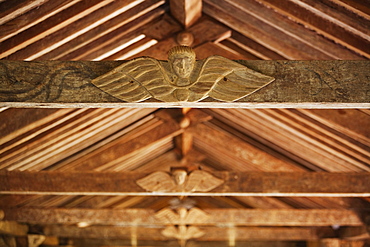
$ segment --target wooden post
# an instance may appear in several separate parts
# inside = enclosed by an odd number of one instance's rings
[[[170,9],[172,16],[176,19],[186,28],[190,27],[192,25],[201,17],[202,13],[202,0],[170,0]]]

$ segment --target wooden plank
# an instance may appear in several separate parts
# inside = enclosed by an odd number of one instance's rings
[[[369,213],[369,210],[359,211],[340,209],[229,209],[205,209],[201,210],[208,216],[202,217],[202,221],[189,217],[185,219],[166,217],[156,218],[157,211],[150,209],[101,209],[53,208],[45,209],[20,207],[22,208],[4,208],[4,220],[21,222],[25,223],[52,224],[76,224],[80,222],[85,222],[91,225],[99,224],[103,225],[138,226],[162,226],[183,224],[201,226],[216,225],[219,227],[231,225],[236,226],[295,226],[299,227],[326,226],[338,225],[341,226],[362,226],[364,217]],[[355,230],[350,228],[346,228],[347,230],[342,235],[351,238],[360,234],[356,234]],[[352,230],[352,234],[348,233]]]
[[[275,81],[252,95],[234,102],[217,102],[213,100],[207,99],[202,102],[182,102],[166,103],[153,100],[140,103],[125,103],[101,91],[92,84],[91,80],[109,71],[123,63],[122,61],[91,62],[83,61],[74,62],[44,61],[40,62],[0,61],[2,76],[0,82],[0,107],[144,107],[172,107],[249,108],[274,108],[287,107],[300,108],[304,107],[313,108],[370,108],[370,86],[369,79],[370,63],[366,61],[238,61],[239,63],[264,74],[275,77]]]
[[[46,0],[31,0],[27,1],[17,1],[17,3],[10,4],[7,6],[11,6],[14,8],[5,10],[2,9],[0,16],[0,25],[2,25],[10,20],[11,20],[33,9],[38,7],[48,1]],[[3,7],[7,7],[5,6],[0,6]]]
[[[129,9],[141,2],[137,0],[126,0],[124,1],[114,1],[109,4],[105,5],[98,9],[94,10],[93,14],[89,14],[65,26],[61,29],[28,45],[26,49],[21,50],[9,55],[8,59],[21,60],[31,60],[40,59],[44,55],[78,37],[82,34],[90,31],[104,23],[108,22],[114,18],[119,19],[118,16],[124,13]],[[99,30],[97,36],[101,35],[101,30]],[[127,18],[128,20],[132,20],[131,18]],[[102,29],[106,31],[104,27]],[[120,19],[121,23],[122,19]]]
[[[367,146],[370,146],[370,130],[368,127],[370,124],[370,114],[369,110],[357,110],[349,109],[327,110],[322,109],[320,110],[313,110],[315,109],[308,110],[300,109],[299,111],[309,116],[317,121],[326,125],[336,130],[353,138]],[[356,121],[351,121],[352,119],[356,119]]]
[[[153,0],[149,1],[146,1],[131,8],[126,11],[88,31],[87,31],[63,45],[39,57],[38,60],[92,60],[97,58],[103,54],[116,48],[127,42],[134,35],[132,34],[139,35],[148,24],[156,18],[164,13],[163,1]]]
[[[28,229],[29,229],[27,225],[18,223],[13,221],[0,221],[0,233],[3,234],[18,236],[23,236],[27,235]]]
[[[81,1],[70,7],[62,11],[48,19],[32,27],[23,32],[18,34],[7,40],[3,41],[0,50],[0,58],[11,56],[17,56],[16,52],[38,41],[46,36],[50,38],[50,34],[54,33],[60,30],[93,12],[98,9],[112,2],[111,0],[106,1],[102,2],[99,0],[94,0],[87,2]],[[22,56],[24,59],[35,52],[33,49],[27,48],[27,54],[23,54]],[[34,48],[38,51],[43,48],[39,44],[37,48]]]
[[[370,124],[370,117],[359,110],[343,110],[343,112],[335,110],[328,111],[324,110],[321,116],[314,113],[320,110],[301,110],[275,109],[263,109],[259,110],[249,109],[214,109],[206,111],[221,122],[224,122],[241,132],[261,142],[273,147],[281,153],[305,167],[315,171],[347,172],[362,171],[369,171],[370,153],[368,147],[370,141],[364,136],[367,132],[362,130],[362,135],[354,133],[354,131],[360,131],[362,127],[357,127],[350,130],[353,123],[346,125],[343,120],[351,122],[349,119],[359,119],[357,123],[361,123],[366,126]],[[351,117],[347,118],[341,116],[346,114]],[[317,121],[326,125],[317,125]],[[326,111],[327,115],[323,115]]]
[[[355,241],[338,239],[334,238],[327,238],[329,239],[324,239],[317,241],[312,242],[308,242],[308,247],[351,247],[362,247],[367,246],[364,241],[360,240],[361,241]]]
[[[228,241],[233,234],[235,241],[292,241],[313,240],[320,239],[320,235],[326,237],[334,237],[333,233],[320,232],[321,229],[309,228],[290,228],[274,227],[276,228],[266,227],[257,228],[249,227],[237,227],[233,228],[213,227],[200,227],[199,229],[205,233],[204,235],[196,239],[198,241]],[[134,236],[139,240],[145,240],[164,241],[168,239],[161,234],[164,229],[163,227],[151,228],[147,228],[141,227],[137,228],[133,227],[120,227],[98,226],[92,226],[85,228],[81,228],[70,226],[64,226],[52,225],[44,227],[44,233],[49,236],[55,236],[75,238],[89,238],[112,239],[130,239]]]
[[[153,111],[153,109],[141,110],[132,108],[131,110],[125,109],[93,109],[76,111],[50,126],[47,126],[38,133],[33,136],[32,142],[22,146],[22,142],[12,146],[14,149],[3,153],[0,159],[1,163],[0,168],[6,168],[9,170],[18,169],[22,170],[27,169],[38,170],[52,165],[67,158],[71,159],[76,157],[70,157],[82,150],[86,152],[85,148],[93,149],[102,145],[101,142],[109,142],[109,138],[112,138],[112,133],[117,140],[120,137],[119,133],[116,132],[129,125]],[[55,127],[53,132],[47,132],[49,127]],[[71,119],[76,120],[71,122],[65,122]],[[6,151],[6,146],[0,151]],[[58,168],[62,165],[58,163]],[[128,134],[123,132],[121,135]]]
[[[268,48],[288,59],[295,60],[313,60],[311,59],[319,60],[332,59],[328,55],[316,50],[304,43],[291,36],[288,35],[282,30],[277,29],[254,16],[225,1],[209,0],[205,1],[203,10],[205,13],[218,20],[222,23],[226,25]],[[280,41],[284,40],[284,42]]]
[[[192,25],[197,22],[197,20],[201,17],[202,13],[202,0],[170,0],[170,9],[172,16],[176,19],[186,28],[190,27]]]
[[[203,16],[198,22],[187,30],[192,33],[194,37],[194,41],[192,47],[198,46],[204,43],[217,41],[222,40],[231,36],[231,30],[227,27],[213,20],[206,16]],[[167,54],[169,49],[173,47],[178,45],[176,38],[176,34],[158,42],[159,43],[134,56],[136,57],[145,56],[149,56],[158,59],[163,60],[167,60]],[[211,29],[208,27],[212,26]]]
[[[151,25],[146,28],[143,32],[147,37],[158,40],[163,40],[182,30],[182,28],[180,24],[168,14],[166,12],[158,22],[152,22]]]
[[[247,51],[264,60],[285,60],[286,58],[280,54],[277,53],[257,42],[259,41],[253,41],[255,40],[249,38],[234,30],[233,29],[232,35],[228,40],[234,43],[242,48]]]
[[[245,57],[240,54],[239,54],[231,49],[227,49],[229,48],[220,43],[219,43],[208,42],[196,47],[194,50],[195,51],[197,55],[197,59],[202,60],[200,59],[205,59],[210,56],[215,55],[219,55],[234,60],[242,59],[246,59],[246,57]]]
[[[0,194],[40,194],[63,195],[139,195],[148,196],[152,195],[165,196],[182,196],[186,195],[199,196],[301,196],[310,197],[314,196],[343,197],[366,197],[370,195],[370,174],[365,172],[363,173],[333,173],[287,172],[210,172],[215,177],[221,179],[225,182],[210,192],[154,192],[146,191],[134,182],[150,174],[138,172],[74,172],[42,171],[38,172],[0,171]]]
[[[124,240],[120,239],[115,240],[113,239],[93,239],[73,238],[69,238],[73,245],[69,245],[69,247],[75,247],[95,246],[93,247],[102,246],[127,247],[132,247],[131,239]],[[296,247],[305,242],[297,241],[235,241],[233,247],[267,247],[265,246],[274,247]],[[175,240],[157,241],[151,240],[137,240],[137,247],[179,247],[179,241]],[[207,241],[206,244],[207,247],[222,247],[229,246],[229,241]],[[197,241],[191,239],[187,241],[187,246],[196,247],[204,247],[206,242]],[[53,247],[51,246],[44,246],[47,247]]]
[[[313,0],[301,1],[291,1],[284,3],[278,0],[263,0],[264,3],[296,21],[306,26],[344,46],[349,48],[368,58],[370,57],[369,50],[370,38],[368,34],[369,24],[368,19],[353,13],[353,11],[344,9],[334,5],[333,1],[323,1],[319,3]]]
[[[163,121],[158,118],[153,118],[136,127],[130,132],[123,131],[122,137],[115,140],[97,149],[66,164],[66,169],[71,170],[92,170],[101,171],[112,170],[116,171],[123,170],[130,170],[137,165],[138,161],[133,163],[129,162],[129,158],[137,156],[138,153],[147,153],[145,158],[149,157],[149,161],[153,153],[158,154],[154,151],[165,152],[166,150],[161,150],[162,145],[168,143],[172,144],[172,138],[182,132],[182,131],[176,122],[171,119],[167,121]],[[128,165],[132,163],[132,167]],[[163,113],[164,116],[167,113]]]
[[[284,15],[282,15],[274,9],[267,7],[260,2],[256,1],[252,1],[248,3],[239,1],[231,0],[233,1],[228,1],[234,6],[235,6],[254,17],[271,26],[277,30],[281,30],[284,34],[289,36],[294,39],[308,46],[306,50],[310,49],[312,54],[319,52],[323,53],[330,57],[330,59],[345,59],[349,60],[358,59],[363,59],[353,52],[341,46],[333,45],[332,41],[325,38],[319,35],[315,35],[312,31],[307,29],[304,25],[301,25]]]
[[[2,122],[5,126],[1,128],[0,137],[0,146],[7,142],[7,150],[10,142],[14,142],[21,137],[32,135],[34,131],[38,131],[43,128],[47,128],[46,125],[51,126],[56,119],[63,118],[67,114],[75,110],[73,109],[10,109],[1,113]]]
[[[212,158],[217,159],[231,170],[244,172],[249,171],[279,171],[283,172],[300,171],[304,171],[304,169],[297,167],[294,163],[284,160],[254,146],[236,136],[224,131],[220,131],[217,126],[211,123],[207,123],[192,127],[190,131],[193,133],[194,139],[194,147],[207,153],[212,153]]]
[[[0,42],[10,38],[27,29],[49,18],[65,9],[70,7],[81,0],[55,0],[53,1],[48,1],[40,6],[35,10],[24,13],[16,18],[9,20],[6,24],[1,26],[0,37]]]
[[[223,45],[223,47],[227,47],[227,49],[233,51],[233,53],[237,54],[238,56],[244,60],[258,60],[262,58],[257,55],[258,54],[253,54],[253,52],[247,51],[251,49],[245,49],[245,46],[239,42],[233,39],[230,39],[230,38],[220,42],[221,45]]]
[[[338,230],[338,232],[342,238],[350,240],[357,240],[370,239],[370,233],[366,228],[365,226],[360,226],[362,227],[340,227]]]

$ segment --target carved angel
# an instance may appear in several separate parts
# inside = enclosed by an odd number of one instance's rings
[[[136,183],[141,187],[148,191],[161,192],[193,192],[197,191],[204,192],[209,191],[217,187],[223,183],[223,180],[217,178],[207,172],[198,170],[192,172],[188,176],[186,171],[182,170],[177,170],[172,173],[172,176],[165,172],[155,172],[143,178],[138,180]]]
[[[168,54],[168,61],[161,61],[148,57],[137,58],[121,65],[106,74],[92,80],[92,83],[102,90],[111,95],[122,100],[130,102],[139,102],[151,98],[166,102],[196,102],[202,100],[207,97],[211,97],[217,100],[224,101],[234,101],[246,96],[265,86],[274,80],[274,78],[261,74],[233,61],[220,56],[212,56],[202,60],[196,61],[194,52],[190,47],[182,46],[178,46],[171,49]]]
[[[205,232],[194,226],[187,226],[181,225],[177,227],[173,226],[169,226],[167,227],[161,232],[165,237],[174,238],[178,239],[181,247],[185,247],[186,245],[187,240],[194,238],[198,238],[204,236]]]
[[[191,208],[193,209],[188,210],[185,208],[180,208],[176,209],[177,213],[169,208],[165,208],[156,213],[155,216],[157,219],[166,224],[170,223],[176,225],[189,225],[199,223],[204,223],[209,217],[207,214],[200,209],[196,208]]]

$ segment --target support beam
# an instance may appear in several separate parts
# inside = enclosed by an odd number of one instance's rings
[[[250,227],[227,228],[217,227],[201,227],[200,230],[205,234],[195,240],[200,241],[228,241],[231,237],[238,241],[292,241],[313,240],[317,240],[323,237],[334,237],[334,233],[332,231],[320,228],[303,228],[265,227],[256,228]],[[140,240],[145,240],[164,241],[169,239],[160,233],[166,228],[162,227],[154,228],[117,227],[109,226],[93,226],[85,228],[79,228],[75,226],[69,226],[49,225],[44,228],[44,234],[52,236],[56,236],[74,238],[89,238],[112,239],[129,239],[134,235]]]
[[[240,226],[330,226],[334,225],[347,226],[363,226],[363,220],[370,211],[359,211],[335,209],[252,209],[202,209],[206,216],[202,218],[202,221],[193,218],[179,219],[173,219],[170,217],[163,217],[159,218],[158,213],[151,209],[61,209],[15,208],[17,209],[4,209],[5,215],[5,220],[29,223],[48,224],[76,224],[83,222],[91,225],[98,224],[104,225],[137,226],[161,226],[182,224],[204,226],[210,225],[225,226],[229,225]],[[343,232],[344,236],[354,237],[355,231],[353,230],[351,235],[348,234],[349,230]]]
[[[147,107],[157,108],[161,107],[224,108],[353,108],[370,108],[370,61],[252,61],[244,60],[238,62],[254,70],[275,78],[275,81],[253,94],[234,102],[218,102],[207,98],[201,102],[179,102],[171,103],[152,100],[139,103],[126,103],[103,92],[92,84],[91,80],[109,71],[123,63],[122,61],[86,62],[79,61],[73,62],[51,61],[30,62],[16,61],[0,61],[0,107],[83,107]]]
[[[126,247],[132,247],[131,240],[124,240],[120,239],[116,240],[112,239],[93,239],[73,238],[69,238],[74,247],[81,247],[92,246],[97,247],[103,246]],[[267,247],[265,246],[274,247],[295,247],[299,246],[304,242],[290,241],[236,241],[233,247]],[[137,246],[148,247],[179,247],[179,244],[177,240],[156,241],[150,240],[138,240]],[[228,241],[207,241],[206,246],[209,247],[223,247],[230,246]],[[196,247],[204,247],[205,242],[201,242],[194,240],[187,241],[187,246]]]
[[[146,191],[135,182],[151,174],[138,172],[76,172],[44,171],[35,172],[29,171],[20,172],[18,171],[0,171],[0,194],[34,194],[57,195],[121,195],[144,196],[247,196],[286,196],[313,197],[366,197],[370,196],[370,173],[332,173],[316,172],[317,173],[306,172],[208,172],[213,176],[224,181],[223,183],[211,191],[207,192],[177,192],[155,191]]]
[[[344,240],[333,238],[327,238],[329,239],[324,239],[317,241],[312,242],[308,242],[307,246],[310,247],[360,247],[367,246],[363,240],[359,241],[352,241]]]
[[[26,236],[28,231],[28,226],[26,225],[20,224],[14,221],[0,221],[0,234],[4,234],[18,236]]]
[[[186,28],[190,27],[192,25],[201,17],[202,13],[202,0],[170,0],[170,10],[173,17],[177,20]]]

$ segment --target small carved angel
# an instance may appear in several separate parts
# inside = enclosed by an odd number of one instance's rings
[[[168,61],[161,61],[148,57],[137,58],[121,65],[106,74],[92,80],[92,83],[105,92],[115,97],[128,102],[139,102],[151,98],[166,102],[196,102],[202,100],[207,97],[211,97],[217,100],[231,102],[246,96],[265,86],[274,80],[274,78],[261,74],[233,61],[220,56],[211,56],[206,59],[197,61],[195,53],[190,47],[182,46],[178,46],[171,49],[168,54]]]
[[[165,172],[158,171],[151,174],[143,178],[138,180],[136,183],[141,187],[148,191],[161,192],[196,192],[194,191],[206,192],[211,190],[217,187],[223,183],[223,180],[217,178],[207,172],[198,170],[192,172],[188,176],[186,171],[182,170],[177,170],[172,173],[172,176]]]
[[[161,232],[165,237],[174,238],[178,239],[181,247],[185,247],[186,246],[186,242],[190,239],[202,237],[202,236],[206,233],[198,228],[199,227],[194,226],[190,226],[180,225],[177,227],[173,226],[169,226],[167,227]]]
[[[156,213],[155,216],[157,219],[166,224],[181,225],[188,225],[200,223],[204,223],[209,217],[207,214],[200,209],[196,208],[191,208],[193,209],[188,210],[185,208],[180,208],[176,209],[177,213],[169,208],[165,208]]]

